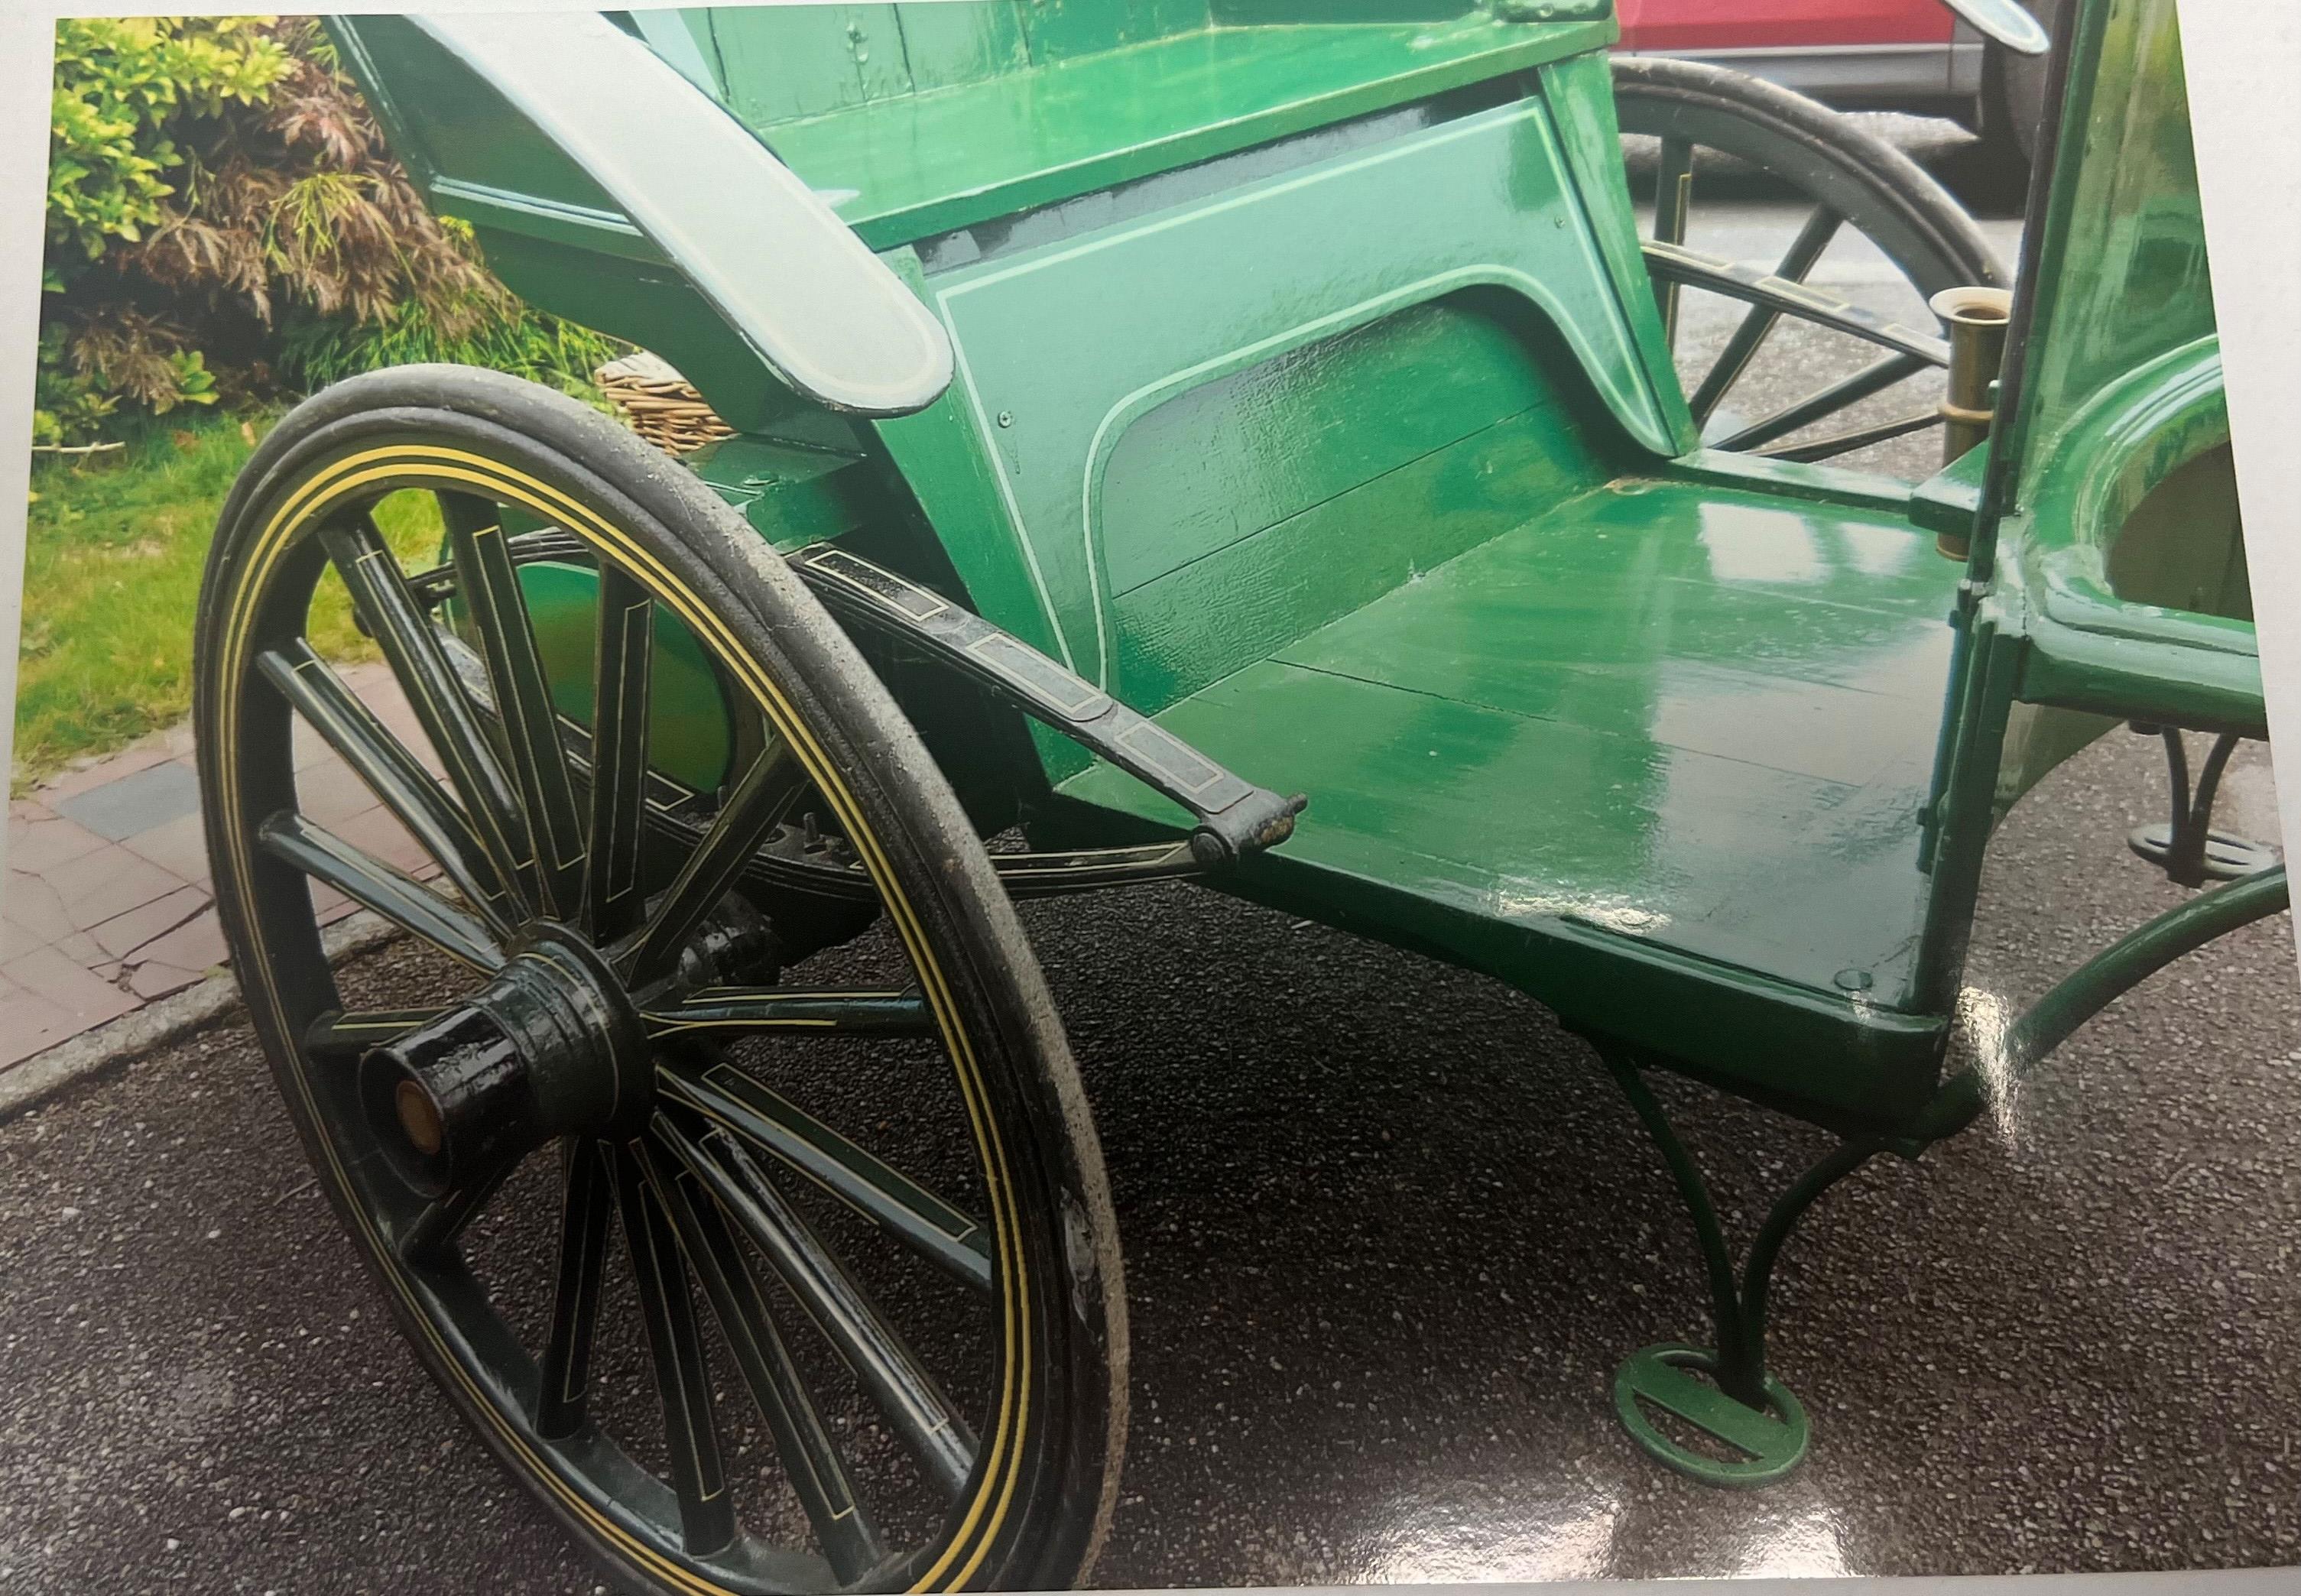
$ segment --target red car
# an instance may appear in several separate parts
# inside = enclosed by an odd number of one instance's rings
[[[2044,58],[2020,55],[1990,40],[1957,13],[1961,9],[1984,17],[2010,2],[1978,6],[1965,0],[1955,10],[1944,0],[1617,0],[1623,52],[1694,59],[1744,71],[1839,106],[1905,111],[1951,117],[2026,161],[2042,109],[2046,85]],[[2049,32],[2055,30],[2065,0],[2026,0],[2025,7]]]

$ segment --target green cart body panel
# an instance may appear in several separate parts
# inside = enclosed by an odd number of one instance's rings
[[[1958,618],[1960,645],[1932,806],[1939,820],[1925,964],[1933,1001],[1954,1004],[1987,835],[1997,816],[2056,764],[2121,720],[2265,738],[2268,733],[2240,531],[2174,0],[2105,0],[2077,10],[2054,168],[2026,238],[2006,386],[2010,395],[1985,464],[1937,498],[1971,496],[1973,550]]]
[[[470,221],[506,280],[539,303],[660,352],[739,432],[690,460],[779,549],[841,539],[961,601],[1257,784],[1311,796],[1291,840],[1220,879],[1226,889],[1502,976],[1602,1041],[1837,1127],[1888,1135],[1928,1122],[1962,982],[1963,942],[1991,827],[2037,776],[2121,717],[2264,734],[2171,0],[2098,0],[2078,8],[2054,186],[2027,241],[2006,406],[1993,443],[1925,484],[1701,451],[1666,350],[1622,173],[1604,54],[1614,27],[1602,0],[1477,8],[1443,0],[1168,0],[1136,4],[952,3],[640,13],[627,26],[805,179],[941,321],[956,356],[950,388],[916,414],[867,422],[807,405],[747,355],[702,298],[544,135],[402,20],[333,24],[409,165],[439,208]],[[1071,743],[1035,727],[1009,780],[1034,839],[1087,848],[1177,832],[1182,812]],[[680,756],[699,770],[725,745],[696,728]],[[1935,552],[1937,532],[1971,537],[1962,565]],[[530,587],[544,609],[564,570]]]
[[[1199,561],[1238,570],[1246,543],[1309,511],[1379,487],[1385,475],[1466,447],[1499,462],[1514,451],[1488,431],[1553,432],[1566,412],[1598,405],[1645,449],[1670,453],[1675,433],[1639,349],[1626,297],[1608,275],[1542,100],[1535,98],[1387,139],[1376,147],[1229,189],[1217,198],[928,277],[925,288],[952,332],[959,373],[946,403],[956,412],[880,424],[891,453],[922,486],[933,479],[908,466],[915,437],[931,452],[952,423],[970,433],[997,489],[989,505],[964,477],[959,496],[924,492],[921,502],[939,526],[990,522],[1001,547],[1021,551],[1031,592],[1003,604],[996,567],[962,543],[952,549],[959,572],[993,621],[1052,641],[1051,650],[1088,678],[1138,701],[1117,661],[1147,645],[1140,594]],[[1553,395],[1508,318],[1520,298],[1565,342],[1590,394]],[[1393,508],[1401,552],[1427,539],[1426,565],[1458,552],[1478,533],[1443,513],[1407,517]],[[1403,313],[1440,301],[1457,305],[1483,287],[1504,291],[1476,311],[1416,318]]]
[[[1917,855],[1953,636],[1945,622],[1957,575],[1901,517],[1661,479],[1623,477],[1567,498],[1167,710],[1161,723],[1253,781],[1298,784],[1316,796],[1288,846],[1248,862],[1253,891],[1276,902],[1319,901],[1355,922],[1402,917],[1423,944],[1510,979],[1569,1020],[1788,1094],[1813,1095],[1816,1057],[1846,1061],[1825,1089],[1837,1107],[1886,1116],[1914,1108],[1931,1087],[1940,1019],[1910,1011],[1926,888]],[[1064,796],[1152,815],[1123,778],[1100,768],[1064,783]]]
[[[2266,735],[2229,447],[2229,432],[2174,5],[2161,0],[2114,0],[2088,12],[2079,47],[2094,51],[2096,69],[2073,86],[2064,112],[2063,152],[2043,229],[2019,409],[2009,418],[2004,465],[1980,565],[1997,583],[2000,607],[2021,612],[2029,644],[2024,697]]]

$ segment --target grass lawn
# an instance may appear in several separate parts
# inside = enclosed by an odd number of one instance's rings
[[[12,791],[18,792],[80,757],[101,756],[186,716],[190,703],[192,635],[201,574],[218,514],[234,477],[274,416],[215,416],[156,427],[100,465],[35,462],[29,518]],[[347,597],[331,572],[315,599],[309,636],[322,652],[340,660],[373,656],[373,648],[351,624]],[[428,505],[399,494],[379,509],[378,522],[402,559],[428,565],[438,546],[438,527]]]

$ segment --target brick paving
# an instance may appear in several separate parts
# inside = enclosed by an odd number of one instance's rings
[[[0,893],[0,1072],[78,1035],[201,981],[222,967],[228,955],[213,905],[189,725],[154,734],[121,751],[62,774],[9,806],[5,891]],[[300,808],[314,822],[404,869],[417,870],[427,863],[413,840],[358,779],[299,720],[293,745]],[[386,666],[369,663],[344,668],[344,680],[408,746],[429,758],[429,750]],[[341,918],[356,907],[328,888],[317,888],[314,899],[323,925]]]

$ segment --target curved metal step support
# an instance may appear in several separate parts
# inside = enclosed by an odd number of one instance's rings
[[[1637,1444],[1667,1466],[1708,1483],[1745,1486],[1771,1483],[1793,1471],[1807,1451],[1811,1426],[1801,1404],[1767,1369],[1765,1346],[1771,1275],[1788,1238],[1820,1196],[1882,1152],[1913,1160],[1932,1145],[1965,1129],[1988,1102],[1992,1087],[1979,1066],[1954,1075],[1895,1135],[1851,1136],[1812,1166],[1777,1199],[1760,1225],[1737,1276],[1723,1226],[1702,1174],[1630,1056],[1601,1041],[1600,1053],[1661,1152],[1689,1211],[1706,1268],[1716,1327],[1713,1349],[1670,1342],[1644,1349],[1619,1366],[1613,1391],[1617,1415]],[[1990,1056],[1989,1077],[2002,1085],[2018,1081],[2110,1003],[2174,960],[2289,906],[2287,872],[2281,865],[2197,896],[2134,929],[2059,982],[1997,1038],[1977,1039]],[[1706,1439],[1707,1448],[1687,1442],[1688,1432]],[[1666,1431],[1656,1412],[1677,1422]]]
[[[2167,823],[2143,825],[2129,831],[2128,844],[2136,855],[2160,867],[2177,884],[2190,887],[2245,877],[2277,863],[2273,847],[2213,828],[2211,822],[2220,783],[2229,760],[2241,739],[2237,733],[2223,733],[2216,738],[2192,786],[2184,734],[2179,727],[2132,723],[2134,731],[2146,735],[2154,731],[2162,737],[2166,751],[2171,814]]]
[[[1808,1168],[1773,1204],[1757,1231],[1737,1276],[1724,1227],[1700,1169],[1669,1123],[1634,1059],[1602,1045],[1602,1056],[1667,1164],[1693,1221],[1712,1299],[1715,1345],[1711,1349],[1669,1342],[1641,1349],[1619,1366],[1613,1388],[1617,1416],[1642,1449],[1670,1468],[1707,1483],[1745,1487],[1770,1483],[1786,1476],[1804,1458],[1811,1427],[1803,1406],[1766,1368],[1765,1342],[1771,1275],[1786,1241],[1818,1198],[1890,1145],[1878,1138],[1849,1138]],[[1705,1450],[1679,1438],[1690,1430],[1711,1443]],[[1676,1420],[1676,1434],[1656,1421],[1654,1409]]]
[[[2142,923],[2057,982],[1991,1044],[1991,1080],[1971,1066],[1945,1082],[1910,1126],[1908,1143],[1896,1141],[1894,1149],[1913,1151],[1958,1132],[1980,1114],[1994,1090],[2002,1091],[2019,1082],[2095,1015],[2163,966],[2242,927],[2286,909],[2290,900],[2287,867],[2281,865],[2196,896]]]

